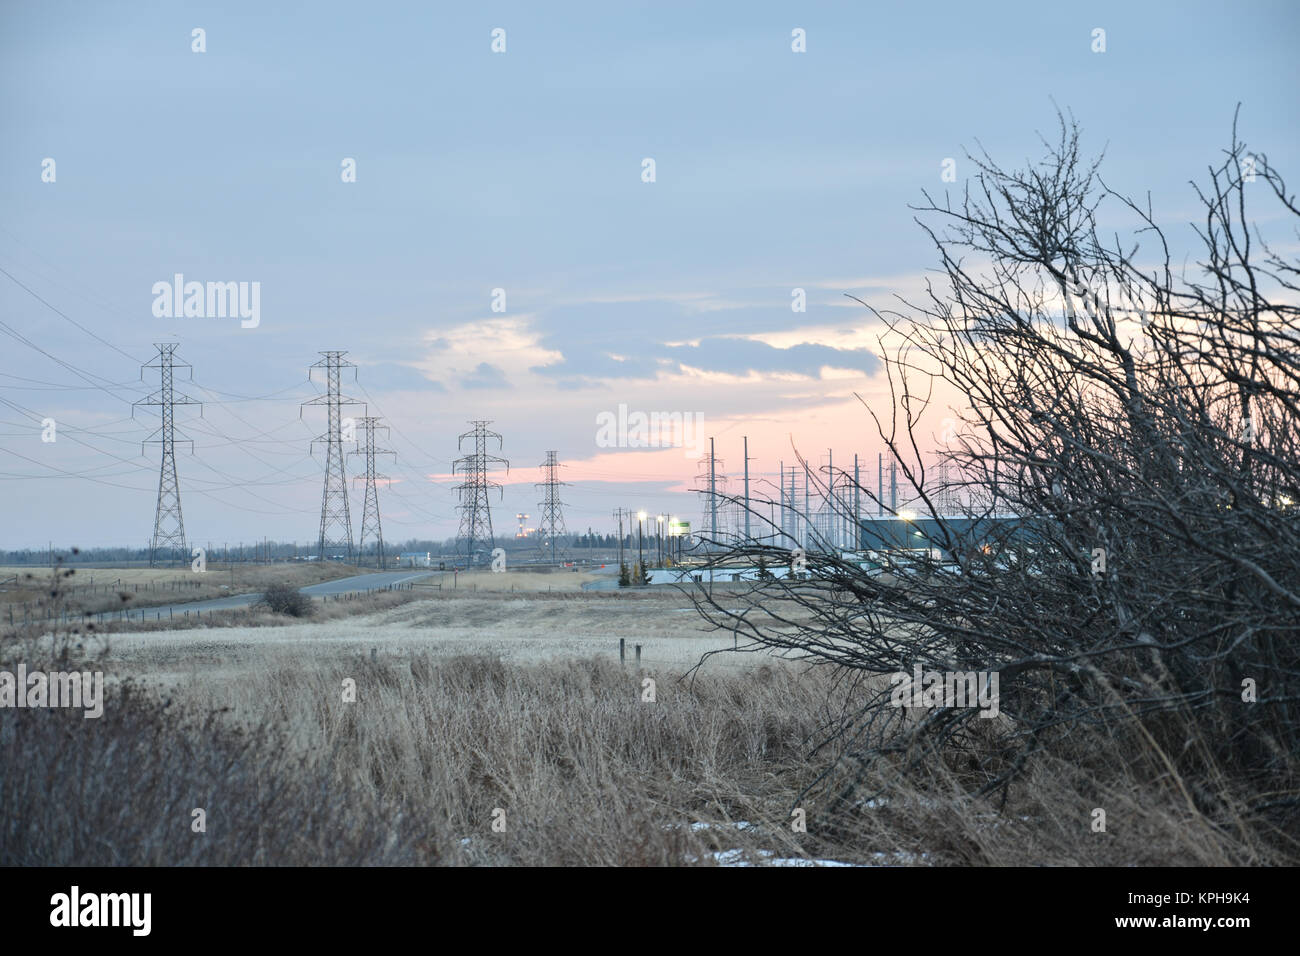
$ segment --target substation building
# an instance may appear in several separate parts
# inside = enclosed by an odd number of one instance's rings
[[[958,561],[961,551],[991,549],[1001,551],[1006,547],[1030,546],[1033,538],[1031,525],[1020,516],[1008,514],[973,517],[963,516],[950,516],[937,519],[929,515],[911,515],[901,511],[898,515],[871,516],[859,518],[859,550],[864,553],[879,552],[930,552],[937,561],[948,562]]]

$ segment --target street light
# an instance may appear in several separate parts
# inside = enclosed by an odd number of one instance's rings
[[[656,516],[657,547],[658,553],[658,566],[662,567],[664,558],[663,551],[663,529],[664,515],[660,514]]]

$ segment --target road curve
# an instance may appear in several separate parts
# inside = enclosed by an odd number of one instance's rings
[[[257,602],[261,597],[260,591],[207,600],[128,609],[121,612],[94,616],[94,620],[161,620],[195,614],[247,607]],[[412,582],[432,575],[437,572],[387,571],[362,574],[302,587],[298,590],[311,597],[322,597],[363,592]]]

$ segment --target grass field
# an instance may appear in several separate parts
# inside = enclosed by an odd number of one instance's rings
[[[604,573],[566,569],[529,568],[506,570],[498,573],[480,569],[454,575],[450,572],[440,572],[431,577],[429,581],[440,582],[443,590],[468,590],[474,593],[481,592],[493,593],[526,591],[531,592],[565,592],[580,591],[585,584],[613,577],[615,572]]]
[[[696,663],[705,652],[731,649],[732,637],[705,631],[691,605],[675,592],[623,595],[616,592],[549,594],[537,591],[488,595],[462,590],[436,593],[371,611],[373,603],[387,603],[384,596],[352,605],[326,605],[311,619],[299,621],[260,614],[254,623],[176,629],[121,629],[109,635],[107,661],[124,672],[148,679],[239,680],[275,661],[288,661],[306,654],[345,658],[375,653],[387,662],[420,656],[433,662],[463,656],[485,656],[504,661],[532,664],[575,658],[618,662],[620,637],[624,640],[627,664],[635,663],[635,645],[640,643],[645,667],[666,665],[678,672]],[[726,655],[710,659],[712,669],[753,668],[759,660],[753,655]],[[337,609],[338,616],[319,618]]]
[[[118,609],[124,606],[135,608],[209,599],[235,594],[259,591],[273,583],[285,583],[300,587],[361,573],[359,569],[334,563],[303,562],[263,565],[210,566],[200,574],[189,567],[113,569],[75,567],[62,569],[59,587],[68,610],[95,612]],[[0,598],[0,607],[26,605],[34,613],[48,604],[53,572],[48,568],[0,567]]]
[[[107,672],[112,691],[103,717],[91,721],[65,710],[9,710],[0,721],[0,863],[809,865],[1076,864],[1143,865],[1285,861],[1288,848],[1211,825],[1187,801],[1157,755],[1100,736],[1078,741],[1069,752],[1041,754],[1002,804],[958,798],[957,768],[938,767],[925,785],[893,779],[886,765],[857,780],[860,791],[888,794],[846,805],[829,799],[852,783],[852,763],[837,764],[844,741],[818,747],[836,716],[852,709],[862,688],[827,671],[758,654],[721,654],[690,674],[701,654],[730,647],[730,636],[706,631],[688,601],[676,592],[484,591],[462,589],[378,594],[322,606],[307,622],[241,611],[227,626],[122,630],[97,641],[70,634],[69,654]],[[48,643],[9,640],[5,661],[50,659]],[[1107,834],[1092,833],[1090,813],[1099,804],[1111,815]],[[208,830],[196,835],[188,825],[196,807],[206,811]],[[980,724],[991,748],[1012,727]],[[795,808],[807,818],[806,832],[789,825]],[[617,659],[620,636],[629,648],[625,665]],[[643,645],[642,667],[633,664],[633,644]]]

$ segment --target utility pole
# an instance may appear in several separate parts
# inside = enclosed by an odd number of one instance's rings
[[[837,547],[837,536],[835,528],[837,517],[837,508],[836,504],[833,459],[833,451],[828,448],[828,494],[827,533],[830,539],[829,545],[833,553]]]
[[[202,415],[201,403],[183,394],[178,395],[174,389],[174,370],[178,367],[193,369],[187,363],[177,363],[175,356],[178,343],[154,343],[159,353],[155,361],[142,367],[141,380],[145,368],[157,368],[160,374],[160,388],[149,396],[132,404],[132,418],[137,405],[161,407],[161,425],[142,445],[154,442],[162,446],[154,531],[149,550],[151,567],[156,566],[160,551],[167,551],[169,563],[179,555],[183,561],[190,557],[186,544],[175,456],[175,432],[174,409],[176,405],[198,404]],[[52,561],[52,542],[50,550]]]
[[[716,459],[714,447],[714,438],[710,437],[709,486],[710,518],[711,537],[713,542],[717,542],[717,513],[715,492],[716,486]]]
[[[358,540],[358,553],[363,553],[368,538],[372,533],[376,540],[377,567],[386,570],[386,559],[377,494],[376,480],[389,480],[388,476],[377,474],[375,468],[375,455],[396,455],[395,451],[375,448],[375,431],[381,427],[387,434],[389,428],[378,424],[382,420],[378,417],[366,416],[357,420],[363,431],[358,443],[359,448],[349,453],[355,455],[361,454],[365,456],[365,498],[360,536]]]
[[[883,453],[878,453],[878,492],[877,496],[878,506],[878,516],[883,516],[884,511],[883,474]]]
[[[890,510],[893,515],[897,516],[897,459],[891,455],[890,484]]]
[[[459,539],[465,541],[467,563],[472,566],[475,560],[475,542],[485,545],[489,551],[495,547],[489,504],[489,490],[493,487],[501,488],[500,483],[488,480],[487,473],[490,465],[503,465],[508,473],[509,462],[503,458],[487,455],[487,443],[489,439],[497,439],[500,449],[503,445],[502,435],[487,429],[488,420],[472,420],[473,429],[459,436],[458,451],[466,438],[473,438],[475,447],[473,454],[462,457],[453,463],[453,475],[458,470],[466,476],[466,481],[455,488],[461,493],[461,521]]]
[[[343,359],[345,351],[325,351],[320,353],[325,358],[309,367],[309,380],[313,369],[326,369],[327,393],[301,405],[323,405],[327,406],[327,432],[311,442],[312,452],[317,441],[327,445],[327,453],[318,540],[319,559],[323,562],[329,559],[328,550],[343,546],[349,563],[353,556],[353,542],[350,520],[350,509],[342,443],[342,406],[363,404],[340,394],[340,373],[343,368],[354,368],[354,378],[356,365]]]
[[[618,528],[619,566],[621,571],[624,565],[624,546],[623,523],[623,517],[628,513],[622,507],[618,507],[612,515],[618,519]]]
[[[750,508],[749,463],[747,436],[743,438],[744,444],[744,488],[745,510],[744,524],[745,532],[745,541],[747,546],[751,539]]]
[[[779,543],[784,546],[784,539],[787,529],[786,522],[787,520],[784,481],[785,476],[784,469],[783,460],[779,460],[779,472],[778,489],[780,504],[780,536]]]
[[[791,513],[790,524],[790,535],[793,544],[797,546],[800,539],[799,534],[799,519],[795,494],[795,467],[793,463],[790,474],[789,505]]]
[[[634,583],[644,583],[646,576],[644,560],[643,539],[643,533],[645,516],[645,512],[638,512],[638,566],[640,574],[640,581]]]
[[[804,546],[806,551],[811,540],[810,528],[811,522],[810,499],[809,495],[810,473],[808,464],[805,459],[805,476],[804,493],[805,511],[804,534]]]
[[[544,552],[548,540],[550,545],[550,560],[553,565],[556,561],[556,540],[567,533],[562,511],[562,503],[559,498],[559,487],[569,484],[558,479],[558,470],[557,451],[548,451],[546,461],[540,466],[546,479],[535,486],[544,490],[544,500],[538,504],[542,511],[537,533],[539,551]]]
[[[856,551],[860,549],[861,530],[860,481],[859,456],[855,452],[854,461],[854,504],[850,534],[850,549]]]

